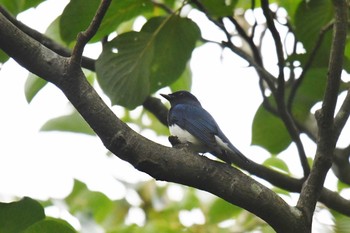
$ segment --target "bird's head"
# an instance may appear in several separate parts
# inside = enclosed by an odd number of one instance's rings
[[[201,105],[197,98],[189,92],[187,91],[178,91],[173,93],[166,95],[168,94],[159,94],[169,101],[172,106],[174,106],[178,104],[188,104]]]

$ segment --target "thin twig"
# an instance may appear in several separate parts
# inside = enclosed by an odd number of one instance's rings
[[[268,29],[269,29],[272,35],[276,49],[278,62],[279,71],[278,80],[278,94],[280,99],[284,99],[284,84],[285,82],[284,77],[284,73],[285,61],[284,56],[283,47],[279,32],[277,30],[275,26],[274,19],[274,17],[272,17],[272,13],[269,7],[269,1],[267,0],[261,0],[261,5],[263,12],[264,15],[266,19]]]
[[[111,0],[101,0],[101,2],[97,11],[95,15],[88,28],[84,31],[79,33],[78,36],[76,44],[74,47],[71,58],[71,62],[74,64],[81,64],[81,62],[83,51],[85,46],[88,42],[96,33],[100,25],[105,14],[106,13],[111,2]]]
[[[237,21],[234,17],[230,16],[228,18],[234,25],[238,33],[248,44],[253,53],[254,59],[261,67],[263,65],[261,56],[259,51],[253,40],[253,37],[247,35],[247,34],[245,31]]]
[[[350,113],[350,90],[348,90],[345,99],[340,108],[338,112],[335,117],[334,122],[334,128],[335,134],[338,138],[342,131],[349,117]]]

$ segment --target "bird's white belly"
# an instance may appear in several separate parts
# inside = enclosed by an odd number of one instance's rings
[[[178,126],[179,125],[173,124],[175,125],[171,125],[169,128],[171,135],[176,136],[181,143],[190,143],[195,145],[199,145],[202,144],[197,138],[192,135],[187,131]]]

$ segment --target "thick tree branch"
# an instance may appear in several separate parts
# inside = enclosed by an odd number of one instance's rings
[[[146,139],[129,128],[126,124],[119,120],[101,99],[96,92],[86,80],[82,71],[70,63],[67,58],[62,57],[48,49],[19,30],[0,13],[0,48],[17,61],[24,67],[60,88],[66,96],[97,134],[107,148],[120,158],[129,162],[138,169],[145,172],[158,179],[187,185],[210,192],[257,215],[266,221],[278,232],[306,232],[300,213],[297,209],[289,206],[276,194],[236,169],[224,163],[216,162],[181,149],[175,149],[162,146]]]
[[[60,55],[66,57],[70,57],[71,55],[71,51],[67,48],[64,47],[45,35],[29,27],[17,20],[11,15],[3,8],[0,5],[0,12],[11,22],[22,31],[43,45],[48,48]],[[87,57],[85,57],[83,55],[82,59],[81,66],[92,71],[95,71],[95,60]]]
[[[334,0],[333,3],[335,10],[334,30],[330,56],[327,83],[322,108],[317,111],[316,117],[319,129],[317,148],[316,154],[312,170],[302,190],[297,206],[304,214],[307,218],[307,221],[311,227],[312,221],[312,216],[322,188],[326,175],[332,164],[332,157],[338,136],[335,133],[333,122],[333,118],[340,84],[343,61],[345,45],[346,41],[348,16],[347,0]]]

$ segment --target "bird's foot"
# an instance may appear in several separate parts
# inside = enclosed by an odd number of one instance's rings
[[[181,144],[181,143],[177,136],[169,136],[168,139],[172,146],[175,147],[176,147]]]
[[[177,136],[169,136],[168,139],[171,144],[173,148],[182,149],[188,150],[191,151],[190,146],[190,144],[188,143],[183,143],[179,140]]]

